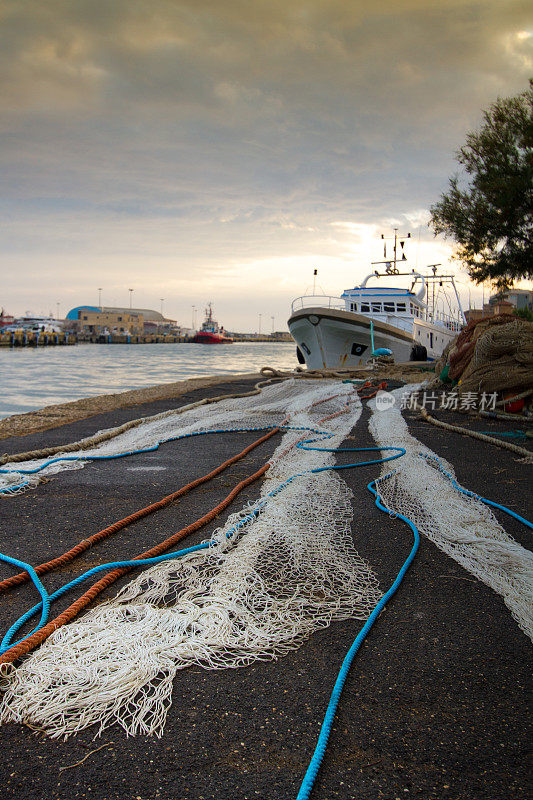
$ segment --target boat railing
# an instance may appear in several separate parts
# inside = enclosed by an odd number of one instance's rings
[[[463,328],[464,323],[456,317],[446,313],[441,310],[436,310],[434,314],[428,310],[427,315],[427,321],[444,326],[449,330],[454,332],[458,332]]]
[[[316,307],[326,307],[339,310],[346,310],[345,302],[339,297],[335,297],[323,295],[313,295],[309,296],[302,296],[297,298],[292,302],[291,309],[291,313],[292,313],[303,308]]]

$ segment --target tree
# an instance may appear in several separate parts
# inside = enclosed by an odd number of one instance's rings
[[[490,279],[499,289],[506,289],[516,280],[533,277],[533,80],[530,80],[528,89],[515,97],[499,99],[483,113],[484,123],[479,131],[467,134],[465,144],[456,155],[457,161],[463,166],[468,186],[460,188],[460,176],[454,175],[449,182],[449,189],[431,209],[431,225],[436,233],[454,238],[457,244],[455,257],[464,263],[471,278],[478,284]]]

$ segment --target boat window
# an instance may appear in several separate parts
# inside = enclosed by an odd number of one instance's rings
[[[433,347],[433,334],[431,331],[430,336],[430,347]]]
[[[373,303],[371,304],[372,312],[376,313],[380,313],[382,309],[381,304],[382,303]]]
[[[394,312],[395,310],[395,304],[393,303],[384,303],[384,311],[387,312]]]
[[[351,311],[357,311],[357,304],[355,303],[351,303],[350,306]]]
[[[406,304],[404,303],[398,303],[397,306],[397,311],[400,312],[405,312],[406,310]]]
[[[361,311],[364,312],[368,312],[370,311],[370,307],[369,304],[363,304],[365,303],[361,304]]]

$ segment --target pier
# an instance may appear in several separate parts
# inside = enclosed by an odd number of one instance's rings
[[[191,341],[190,337],[182,336],[175,334],[131,334],[124,333],[120,334],[78,334],[77,341],[81,343],[112,344],[142,344],[165,343],[182,343]]]
[[[41,331],[37,331],[20,329],[21,330],[0,333],[0,347],[33,347],[44,346],[67,345],[73,345],[77,343],[77,338],[75,334],[70,332],[54,333],[49,333]]]

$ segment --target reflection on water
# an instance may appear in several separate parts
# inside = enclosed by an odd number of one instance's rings
[[[102,345],[82,344],[75,346],[63,346],[32,348],[0,349],[0,418],[84,397],[113,393],[191,378],[216,374],[225,375],[258,371],[263,365],[284,369],[292,369],[297,366],[295,343],[234,343],[229,345],[167,344],[123,345]]]

